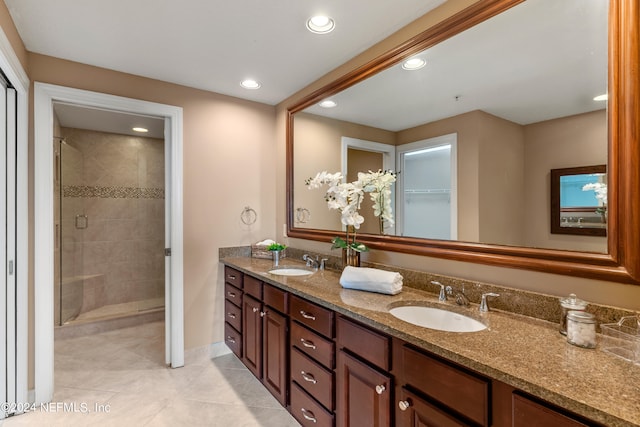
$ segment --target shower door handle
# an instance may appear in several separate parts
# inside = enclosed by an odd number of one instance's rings
[[[87,215],[81,214],[83,215],[76,215],[75,220],[75,228],[78,229],[86,229],[88,226],[88,219]]]

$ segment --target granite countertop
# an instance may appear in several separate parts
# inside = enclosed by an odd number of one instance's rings
[[[265,282],[302,297],[443,357],[576,413],[608,426],[640,426],[640,366],[615,357],[598,349],[584,349],[568,344],[564,336],[559,333],[557,324],[520,315],[494,310],[484,314],[479,313],[478,306],[460,307],[451,301],[439,302],[436,295],[404,286],[402,293],[394,296],[344,289],[339,284],[340,273],[333,271],[319,271],[310,276],[277,276],[267,272],[272,266],[271,260],[237,257],[220,260],[225,264],[259,278]],[[411,304],[441,307],[478,319],[489,327],[484,331],[469,333],[444,332],[413,325],[396,318],[387,311],[394,306]],[[283,264],[297,266],[304,264],[287,259]]]

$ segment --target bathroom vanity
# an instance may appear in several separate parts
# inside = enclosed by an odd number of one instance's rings
[[[435,295],[405,286],[400,294],[393,296],[343,289],[339,284],[339,272],[321,271],[305,276],[277,276],[268,272],[272,261],[239,257],[222,259],[225,267],[225,341],[229,347],[303,426],[640,426],[640,367],[616,358],[598,350],[584,349],[568,345],[555,324],[523,316],[496,311],[480,314],[476,305],[462,309],[451,302],[439,302]],[[483,331],[468,333],[445,332],[412,325],[390,315],[388,309],[404,305],[430,305],[454,311],[466,310],[466,315],[476,318],[488,327]]]

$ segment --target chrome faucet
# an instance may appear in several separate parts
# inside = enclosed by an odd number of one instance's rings
[[[479,311],[484,313],[489,311],[489,307],[487,301],[487,297],[499,297],[500,295],[496,293],[483,293],[481,299],[481,305],[480,303]]]
[[[455,300],[458,305],[465,306],[469,306],[470,302],[468,298],[465,293],[464,285],[463,285],[461,290],[456,292],[455,293]]]
[[[325,264],[328,259],[326,258],[322,258],[322,259],[318,256],[317,255],[315,259],[311,256],[307,254],[304,254],[302,258],[306,262],[306,266],[309,267],[323,271],[325,270]]]
[[[430,283],[435,285],[440,286],[440,291],[438,300],[441,301],[447,301],[447,295],[451,295],[452,294],[452,290],[451,286],[446,286],[437,281],[430,281],[432,282]]]

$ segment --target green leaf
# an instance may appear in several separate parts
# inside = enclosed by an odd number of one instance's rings
[[[286,247],[287,246],[278,243],[274,243],[270,245],[267,248],[268,251],[280,251],[285,249]]]

